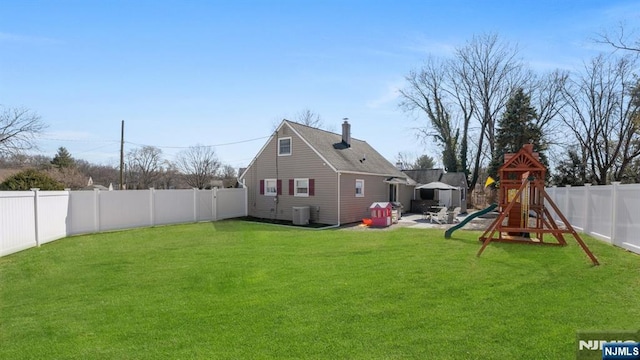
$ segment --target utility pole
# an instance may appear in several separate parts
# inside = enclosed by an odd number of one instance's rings
[[[124,171],[123,173],[124,165],[124,120],[122,120],[121,125],[121,131],[120,162],[120,169],[119,184],[120,182],[119,188],[120,190],[124,190]]]

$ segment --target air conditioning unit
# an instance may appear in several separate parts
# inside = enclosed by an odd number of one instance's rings
[[[309,206],[304,206],[302,207],[293,207],[293,224],[296,225],[305,225],[309,224],[310,213],[310,209]]]

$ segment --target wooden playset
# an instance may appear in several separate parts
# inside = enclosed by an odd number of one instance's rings
[[[594,265],[599,265],[598,261],[581,238],[545,191],[545,185],[546,167],[540,162],[538,153],[533,152],[533,144],[526,144],[516,154],[505,154],[504,163],[498,171],[500,182],[498,193],[498,216],[485,231],[479,239],[483,243],[477,255],[479,257],[491,241],[563,246],[567,244],[563,234],[571,234],[591,260]],[[561,227],[556,223],[551,215],[548,207],[553,209],[561,222]],[[545,234],[552,235],[556,241],[546,241]]]

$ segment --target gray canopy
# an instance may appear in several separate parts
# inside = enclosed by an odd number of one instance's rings
[[[429,189],[448,190],[456,190],[459,188],[440,182],[437,181],[418,186],[414,189]]]

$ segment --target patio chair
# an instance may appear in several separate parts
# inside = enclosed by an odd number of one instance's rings
[[[428,215],[431,223],[436,222],[440,224],[442,224],[447,223],[447,219],[448,215],[446,207],[442,207],[438,212],[429,212]]]
[[[453,223],[461,221],[458,219],[458,215],[459,215],[461,211],[461,207],[456,207],[453,209],[452,216],[453,216],[452,218],[453,220],[452,221]]]
[[[421,206],[422,214],[422,219],[428,219],[430,217],[429,213],[430,207],[428,205],[424,204]]]

